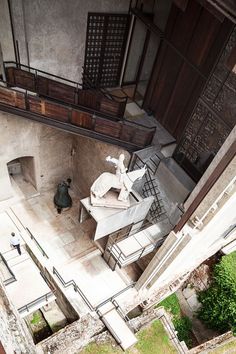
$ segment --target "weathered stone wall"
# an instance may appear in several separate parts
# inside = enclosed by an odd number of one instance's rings
[[[13,308],[6,296],[4,288],[0,283],[0,340],[6,352],[6,354],[10,354],[14,353],[18,354],[22,353],[28,354],[32,354],[36,353],[34,344],[25,324],[18,314]]]
[[[0,20],[0,42],[2,47],[3,57],[4,61],[15,60],[13,43],[12,36],[10,20],[8,5],[8,1],[6,0],[0,0],[0,7],[1,11]]]
[[[40,191],[45,191],[52,188],[63,179],[71,176],[71,157],[72,135],[53,128],[6,113],[0,112],[0,177],[1,181],[0,200],[8,199],[12,194],[12,190],[7,168],[7,163],[17,158],[28,156],[34,157],[35,176],[36,188]]]
[[[188,353],[190,354],[207,353],[209,352],[210,353],[212,349],[218,348],[221,345],[226,344],[232,341],[234,341],[236,346],[236,340],[233,336],[231,331],[229,331],[206,342],[196,347],[191,349]],[[229,351],[232,353],[234,352]]]
[[[86,197],[90,195],[90,188],[92,184],[101,173],[105,171],[109,172],[114,173],[115,171],[114,165],[106,161],[105,160],[106,156],[110,155],[113,157],[118,158],[121,153],[124,153],[126,157],[125,161],[125,165],[128,166],[130,156],[128,152],[119,147],[114,146],[109,144],[103,143],[93,139],[89,139],[85,137],[75,136],[73,144],[73,185],[77,187],[82,197]]]
[[[49,338],[37,344],[37,353],[44,354],[60,354],[64,353],[71,354],[76,354],[86,345],[94,339],[94,336],[103,331],[105,327],[102,321],[94,318],[88,314],[88,315],[75,322],[61,330],[56,333]]]
[[[11,0],[16,41],[19,40],[21,62],[27,64],[26,45],[28,41],[30,65],[39,69],[51,72],[54,74],[65,77],[69,79],[77,81],[81,79],[81,71],[84,60],[84,56],[87,24],[87,15],[89,11],[96,12],[127,12],[129,7],[129,1],[125,0],[69,0],[23,0]]]
[[[105,161],[105,157],[109,155],[117,158],[122,151],[126,156],[126,165],[128,165],[129,159],[129,153],[118,147],[84,137],[78,136],[25,119],[8,113],[0,112],[0,176],[1,180],[0,201],[8,198],[12,196],[12,190],[7,167],[7,163],[15,159],[23,157],[30,156],[34,158],[31,164],[35,169],[31,176],[38,191],[43,192],[54,188],[62,179],[72,178],[72,187],[76,190],[81,191],[82,196],[88,196],[91,185],[100,174],[105,171],[115,172],[114,165]]]

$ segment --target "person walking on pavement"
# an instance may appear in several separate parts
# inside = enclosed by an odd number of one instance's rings
[[[12,247],[16,248],[19,254],[20,255],[21,255],[20,240],[19,236],[15,235],[14,231],[13,233],[12,231],[11,236],[10,243]]]

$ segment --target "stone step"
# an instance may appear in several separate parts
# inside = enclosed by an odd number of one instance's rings
[[[102,319],[104,323],[114,337],[121,346],[123,350],[126,350],[137,342],[137,339],[134,334],[120,315],[115,308],[105,313],[102,317]]]
[[[14,251],[18,253],[17,254],[16,256],[12,258],[7,261],[8,265],[10,268],[11,269],[18,264],[23,262],[30,258],[28,254],[29,253],[25,253],[27,252],[21,254],[20,256],[17,251],[17,250]]]

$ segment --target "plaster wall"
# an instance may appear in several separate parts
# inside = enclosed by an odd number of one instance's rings
[[[181,251],[173,255],[172,259],[168,266],[158,278],[153,286],[153,290],[164,286],[169,283],[174,281],[179,278],[188,271],[192,271],[206,259],[213,255],[223,247],[223,245],[228,243],[229,241],[224,238],[225,231],[232,225],[236,224],[235,208],[236,202],[236,192],[231,197],[211,220],[202,230],[192,229],[187,225],[183,228],[183,234],[177,235],[182,238],[191,237],[191,239]]]
[[[73,165],[73,186],[77,187],[81,197],[82,198],[88,197],[90,194],[90,188],[93,183],[99,176],[103,171],[114,173],[115,171],[114,165],[106,161],[105,158],[109,155],[117,159],[121,153],[125,153],[125,165],[128,166],[130,155],[128,152],[119,147],[108,144],[92,139],[80,136],[74,136],[73,143],[72,153]]]
[[[9,13],[8,4],[7,0],[0,0],[0,41],[2,49],[3,55],[3,59],[4,61],[15,60],[14,50],[12,36],[10,21]]]
[[[98,1],[90,0],[28,0],[11,0],[12,5],[16,39],[19,40],[21,61],[25,64],[27,63],[26,48],[25,42],[28,42],[30,66],[32,66],[75,81],[81,81],[81,71],[84,60],[85,43],[86,39],[87,17],[88,12],[113,12],[127,13],[129,6],[129,1],[125,0],[96,0]]]
[[[0,112],[0,122],[1,120],[0,130],[0,201],[11,197],[13,193],[7,167],[7,163],[17,158],[29,156],[35,157],[33,162],[35,171],[30,175],[34,181],[36,189],[41,192],[52,188],[63,179],[71,175],[71,157],[72,135],[43,125],[38,123],[34,122],[6,113]]]

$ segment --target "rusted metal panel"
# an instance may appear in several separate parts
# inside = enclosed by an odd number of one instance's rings
[[[90,90],[79,90],[78,101],[79,105],[93,109],[98,111],[99,110],[100,102],[99,97],[101,100],[101,96],[96,95],[96,93],[95,93]]]
[[[28,90],[33,91],[35,90],[35,75],[32,73],[22,70],[15,68],[14,71],[15,81],[15,86],[21,87]]]
[[[68,85],[63,83],[37,74],[33,74],[21,69],[10,67],[6,67],[7,81],[10,86],[16,86],[38,93],[38,95],[42,96],[77,106],[82,106],[91,110],[94,110],[119,119],[123,117],[126,105],[126,99],[120,102],[115,99],[105,97],[101,92],[93,90],[83,90],[71,85]]]
[[[25,98],[24,94],[16,91],[5,89],[7,88],[0,87],[0,102],[4,104],[10,105],[16,107],[25,109]]]
[[[94,130],[97,132],[114,137],[115,138],[120,138],[121,125],[117,122],[114,122],[102,119],[97,118],[95,124]]]
[[[232,33],[217,64],[201,94],[194,109],[191,114],[184,132],[180,141],[174,153],[174,157],[179,164],[190,174],[194,171],[199,171],[195,175],[196,182],[204,172],[207,167],[224,142],[236,123],[236,94],[235,90],[236,84],[236,74],[227,68],[226,61],[236,44],[236,28]]]
[[[35,113],[40,114],[41,114],[41,99],[30,95],[28,95],[28,100],[29,110]]]
[[[53,80],[49,80],[48,78],[48,84],[47,82],[48,88],[48,96],[56,99],[61,100],[65,102],[75,104],[75,93],[76,91],[74,87],[67,85]]]
[[[72,110],[71,121],[71,123],[85,128],[88,129],[93,129],[93,119],[91,114],[87,113],[80,112],[75,110]]]
[[[102,98],[100,102],[100,112],[113,115],[115,116],[119,116],[120,104],[119,102],[112,101],[105,98]]]
[[[48,117],[56,119],[62,121],[66,122],[69,121],[70,109],[62,106],[58,104],[42,100],[41,102],[42,110],[41,108],[42,113]],[[45,108],[42,106],[45,105]]]

